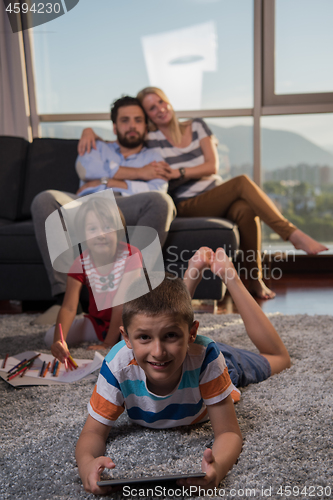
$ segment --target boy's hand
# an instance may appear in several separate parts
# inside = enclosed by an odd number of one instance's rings
[[[101,475],[105,468],[111,469],[115,467],[115,465],[111,459],[105,456],[101,456],[94,459],[90,462],[86,464],[84,468],[85,470],[81,477],[85,490],[90,493],[103,495],[108,493],[112,491],[112,487],[107,486],[101,487],[97,485],[97,481],[100,481]]]
[[[67,344],[65,341],[63,342],[59,340],[54,343],[53,343],[51,347],[51,351],[54,357],[58,359],[61,363],[63,363],[70,353],[69,352]]]
[[[217,465],[213,454],[211,449],[207,448],[204,453],[202,461],[202,471],[207,473],[203,480],[205,484],[202,485],[207,488],[207,489],[217,487],[219,483],[218,479],[217,470]]]
[[[218,248],[216,251],[210,267],[212,272],[217,275],[222,279],[225,284],[227,284],[228,280],[233,279],[238,276],[234,266],[229,258],[226,254],[223,248]]]
[[[218,480],[217,465],[213,454],[211,449],[207,448],[204,453],[202,461],[202,471],[206,472],[206,476],[202,478],[189,478],[185,480],[181,480],[177,482],[182,486],[195,486],[199,487],[206,489],[213,489],[218,486],[219,482]]]

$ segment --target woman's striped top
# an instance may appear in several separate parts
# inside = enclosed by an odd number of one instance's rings
[[[148,139],[146,142],[148,148],[154,148],[173,169],[178,169],[181,167],[188,168],[197,166],[203,164],[205,160],[203,152],[200,146],[200,141],[206,137],[211,137],[213,133],[204,121],[200,118],[196,118],[191,122],[192,132],[192,140],[189,146],[182,148],[176,147],[171,144],[160,130],[152,131],[148,132]],[[187,181],[176,188],[169,190],[169,192],[177,204],[182,200],[196,196],[214,187],[222,182],[220,176],[216,175],[211,175],[200,179],[194,179]],[[172,180],[169,185],[172,186]]]

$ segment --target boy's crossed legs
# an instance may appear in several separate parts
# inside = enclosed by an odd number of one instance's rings
[[[218,248],[215,253],[209,247],[201,247],[189,261],[189,265],[184,277],[186,285],[192,297],[196,288],[201,280],[205,269],[209,269],[224,281],[244,323],[247,334],[262,356],[268,361],[270,369],[267,370],[267,363],[260,364],[260,359],[257,354],[247,351],[230,347],[224,344],[218,343],[226,359],[232,380],[235,385],[242,386],[263,380],[269,376],[280,372],[286,368],[290,367],[290,358],[287,350],[275,329],[258,304],[246,289],[239,277],[232,263],[222,248]],[[241,361],[243,365],[243,371],[237,361]],[[249,368],[252,374],[247,372]],[[258,372],[253,375],[253,371]]]

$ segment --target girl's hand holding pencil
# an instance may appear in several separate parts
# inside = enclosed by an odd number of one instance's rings
[[[63,364],[70,354],[68,348],[66,341],[62,342],[61,340],[57,340],[59,341],[54,342],[51,347],[51,351],[54,357],[58,359]]]
[[[54,357],[58,360],[65,365],[66,371],[75,369],[79,368],[77,364],[70,354],[67,344],[64,339],[63,334],[62,327],[59,323],[59,328],[61,339],[53,343],[51,347],[51,351]]]

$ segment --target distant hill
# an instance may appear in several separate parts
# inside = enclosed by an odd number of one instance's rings
[[[262,163],[264,170],[272,170],[302,163],[309,165],[325,165],[333,167],[333,150],[332,153],[316,145],[307,139],[300,135],[292,132],[262,128],[262,148],[263,152]],[[236,126],[228,128],[209,123],[211,129],[219,141],[219,144],[227,146],[229,153],[230,166],[239,166],[253,163],[253,134],[252,127],[248,126]],[[80,138],[83,128],[81,124],[47,123],[42,123],[43,137]],[[94,127],[95,132],[105,139],[110,140],[114,139],[110,124],[106,122],[105,128],[98,126]]]
[[[291,165],[297,165],[301,163],[305,163],[309,165],[325,165],[333,167],[333,154],[315,144],[297,133],[280,130],[276,130],[263,128],[261,137],[262,143],[262,165],[265,170],[273,170]],[[235,166],[239,166],[245,164],[252,164],[253,160],[253,134],[252,127],[248,126],[237,126],[226,128],[209,123],[209,126],[219,141],[219,143],[227,146],[229,150],[229,155],[230,165]]]
[[[56,123],[58,122],[50,123],[45,122],[41,123],[42,133],[43,137],[55,138],[74,139],[80,139],[83,129],[87,126],[86,124],[82,125],[79,121],[77,125],[72,123],[68,124],[62,122]],[[114,135],[111,129],[111,124],[106,122],[105,123],[105,128],[99,126],[93,127],[94,131],[102,138],[105,140],[114,140]],[[91,123],[88,124],[91,126]]]

